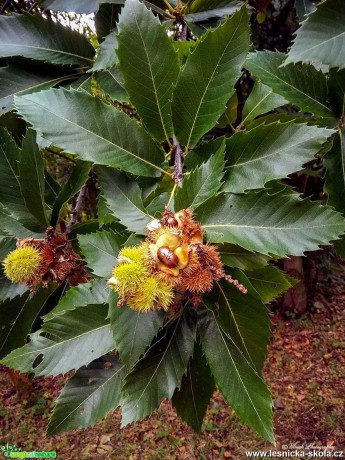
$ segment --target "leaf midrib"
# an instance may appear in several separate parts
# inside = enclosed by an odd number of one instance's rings
[[[337,35],[322,42],[318,43],[310,48],[309,48],[304,51],[300,53],[300,56],[302,56],[307,53],[308,53],[312,50],[320,46],[324,46],[325,43],[335,40],[344,35],[345,35],[345,32],[341,32],[341,33]],[[305,30],[304,33],[306,32]]]
[[[31,100],[30,102],[40,107],[48,113],[82,130],[98,138],[112,146],[117,149],[121,150],[126,154],[135,158],[138,160],[147,164],[151,167],[161,172],[167,173],[163,169],[139,156],[114,143],[98,134],[76,123],[61,116],[50,110],[45,106],[41,104],[36,101]],[[89,161],[91,160],[86,160]]]
[[[232,355],[229,349],[222,333],[216,320],[214,312],[212,312],[213,317],[219,333],[222,340],[230,358],[239,380],[241,382],[242,386],[246,393],[251,404],[254,409],[255,412],[265,432],[270,435],[270,434],[267,430],[265,424],[261,418],[259,413],[253,401],[250,396],[238,370],[236,364],[233,359]]]
[[[60,50],[52,49],[43,47],[28,45],[8,43],[4,43],[1,45],[5,45],[10,47],[25,48],[35,49],[60,54],[67,55],[73,57],[93,63],[94,62],[92,59],[72,53]]]
[[[101,389],[120,373],[125,367],[123,364],[120,368],[99,386],[84,399],[82,401],[77,407],[70,412],[66,416],[59,424],[55,425],[54,430],[55,433],[58,428],[58,427],[62,425],[65,421],[66,420],[83,405],[96,393]]]
[[[286,130],[284,130],[279,137],[274,139],[272,144],[270,145],[269,150],[274,150],[274,151],[265,155],[259,157],[253,158],[241,163],[235,163],[227,167],[227,169],[235,168],[240,166],[247,165],[251,163],[267,159],[273,155],[277,155],[295,148],[308,142],[308,140],[302,140],[298,143],[289,145],[282,148],[278,149],[274,146],[280,141],[280,137],[286,133]],[[259,143],[254,151],[253,156],[258,151],[261,146],[261,143]],[[266,132],[266,136],[262,139],[262,143],[268,137]],[[294,126],[294,123],[290,123],[288,127]],[[298,159],[299,162],[303,160],[300,156]],[[316,138],[314,135],[313,139],[315,142]],[[294,135],[298,134],[298,130],[295,134]],[[326,136],[324,142],[325,142],[327,138]],[[265,125],[268,126],[270,125]]]
[[[158,371],[158,370],[161,366],[161,364],[163,360],[170,350],[171,344],[176,335],[176,331],[180,323],[182,316],[180,316],[177,322],[173,332],[167,346],[162,354],[162,356],[155,368],[155,369],[150,378],[148,382],[145,386],[141,394],[137,400],[136,401],[135,405],[138,406],[138,404],[147,390]]]
[[[137,21],[137,17],[135,14],[135,21],[145,53],[147,58],[147,62],[149,67],[150,74],[156,100],[159,116],[166,140],[169,142],[169,137],[166,131],[160,105],[160,102],[158,98],[158,94],[154,77],[152,70],[151,61],[150,62],[148,51],[139,27],[139,25]]]
[[[79,339],[84,336],[88,334],[96,332],[104,328],[109,328],[109,324],[107,324],[94,329],[90,330],[78,335],[59,342],[56,342],[51,339],[44,337],[42,337],[54,343],[46,347],[34,350],[18,355],[15,356],[14,360],[20,359],[20,358],[32,355],[33,354],[37,354],[37,356],[41,353],[43,354],[43,358],[44,360],[44,355],[46,351],[60,345],[63,345],[71,341]],[[39,365],[40,366],[41,362]]]
[[[209,79],[204,92],[202,96],[193,121],[189,137],[187,143],[186,148],[188,151],[189,147],[191,138],[193,134],[194,128],[204,99],[207,91],[208,91],[209,87],[213,81],[214,75],[219,67],[220,63],[223,58],[225,53],[229,47],[232,42],[232,40],[234,36],[239,28],[240,27],[242,18],[244,13],[242,12],[241,16],[239,19],[237,26],[222,53]]]
[[[255,65],[266,73],[283,83],[304,96],[308,99],[315,102],[315,103],[328,111],[332,118],[334,118],[333,114],[331,109],[323,104],[323,103],[309,95],[305,93],[300,89],[283,79],[277,74],[274,74],[270,72],[267,68],[261,66],[257,63],[255,63]]]
[[[50,85],[56,82],[57,83],[64,80],[68,80],[74,77],[78,77],[84,74],[82,73],[75,73],[69,75],[63,76],[50,80],[44,81],[32,86],[27,87],[26,89],[20,90],[20,91],[8,94],[0,99],[0,101],[6,98],[14,96],[24,95],[25,92],[33,90],[40,87],[41,86]]]
[[[340,223],[335,223],[333,224],[329,224],[310,226],[306,226],[304,225],[300,227],[273,227],[255,226],[232,224],[216,224],[202,225],[202,228],[211,228],[226,227],[247,228],[259,229],[270,230],[299,230],[304,229],[306,230],[316,228],[325,227],[330,228],[328,227],[338,226],[342,224]]]

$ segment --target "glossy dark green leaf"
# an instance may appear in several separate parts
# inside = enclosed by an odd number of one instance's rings
[[[20,150],[8,132],[4,128],[0,128],[0,202],[2,205],[0,212],[2,215],[2,220],[0,220],[0,228],[4,229],[8,228],[10,234],[20,237],[24,233],[29,234],[29,230],[20,229],[24,226],[38,230],[40,226],[34,217],[29,212],[25,204],[21,191],[19,179]],[[21,235],[14,233],[17,226]],[[16,220],[21,221],[16,224]]]
[[[131,180],[124,174],[109,168],[97,167],[96,172],[99,178],[103,193],[105,199],[108,207],[115,217],[119,219],[121,223],[131,231],[140,234],[145,234],[146,225],[154,218],[148,214],[143,205],[139,186],[136,182]]]
[[[117,296],[111,296],[109,300],[109,314],[111,327],[115,343],[115,347],[119,355],[122,362],[126,364],[129,368],[133,367],[162,327],[165,316],[163,311],[140,312],[132,310],[127,306],[121,308],[117,306]]]
[[[119,405],[121,393],[121,389],[126,372],[126,368],[113,356],[107,355],[94,361],[86,367],[80,368],[72,378],[68,380],[57,399],[53,414],[50,420],[47,434],[50,436],[61,432],[90,426],[94,424],[105,417]]]
[[[268,266],[249,271],[245,273],[254,288],[258,293],[262,301],[266,303],[271,301],[278,297],[298,282],[290,277],[286,275],[280,270],[276,267],[272,265],[268,265]]]
[[[283,257],[287,255],[303,255],[304,251],[317,250],[321,244],[325,245],[334,240],[345,231],[345,221],[341,215],[330,208],[308,200],[301,200],[298,195],[291,192],[270,193],[265,191],[247,193],[246,195],[221,195],[209,200],[196,210],[197,216],[202,225],[208,240],[215,243],[226,242],[236,244],[250,251],[256,251],[266,255],[273,254]]]
[[[74,369],[78,369],[110,351],[114,345],[109,323],[106,319],[107,305],[89,305],[69,311],[57,316],[43,324],[42,329],[30,335],[30,342],[22,347],[15,350],[1,360],[1,364],[11,367],[22,372],[31,372],[37,375],[54,375],[62,374]]]
[[[231,272],[234,279],[238,280],[249,292],[243,293],[235,286],[226,281],[217,282],[214,290],[212,294],[205,298],[205,304],[215,313],[215,317],[218,325],[229,339],[232,343],[233,347],[237,349],[254,369],[258,372],[262,371],[270,336],[270,322],[267,310],[258,291],[261,291],[261,287],[257,284],[254,286],[249,278],[239,270],[235,270]]]
[[[44,89],[52,87],[62,82],[77,78],[78,74],[70,72],[64,76],[27,71],[17,66],[11,65],[11,66],[0,68],[0,115],[12,109],[13,97],[16,95],[21,95],[40,91]]]
[[[128,95],[123,85],[123,79],[115,65],[114,67],[103,71],[97,72],[94,75],[95,80],[99,86],[102,91],[109,95],[112,100],[115,100],[120,102],[124,102],[128,101]]]
[[[252,270],[263,267],[267,265],[270,259],[270,257],[258,253],[252,252],[233,244],[224,244],[218,247],[222,262],[226,265],[230,267],[238,268],[242,270]]]
[[[327,65],[341,69],[345,67],[345,28],[344,30],[345,15],[344,4],[342,0],[326,0],[317,5],[316,11],[309,15],[297,31],[296,37],[286,59],[285,63],[307,62],[317,66],[322,65]]]
[[[55,316],[61,315],[68,310],[73,310],[79,307],[90,305],[102,304],[107,303],[109,294],[109,288],[104,280],[94,279],[90,281],[76,286],[70,287],[52,311],[44,316],[44,321],[50,320]]]
[[[25,343],[27,336],[31,331],[34,322],[54,289],[54,287],[46,288],[42,288],[34,294],[26,293],[24,296],[25,289],[20,285],[18,286],[23,289],[21,293],[18,292],[18,296],[10,300],[0,303],[0,322],[2,326],[0,329],[0,357],[2,358],[8,354],[13,350],[23,346]]]
[[[327,194],[327,203],[335,209],[345,215],[345,133],[340,131],[334,136],[333,145],[330,151],[328,151],[324,157],[324,164],[326,168],[326,175],[325,190]]]
[[[266,183],[273,179],[285,178],[291,173],[301,170],[306,162],[313,160],[322,146],[335,131],[305,124],[292,122],[284,123],[277,122],[270,124],[262,124],[251,130],[237,132],[227,140],[226,147],[227,172],[224,179],[224,184],[222,188],[225,192],[241,193],[245,190],[263,188]]]
[[[45,202],[45,182],[44,171],[45,167],[43,158],[36,142],[36,134],[33,130],[29,129],[26,134],[25,138],[23,139],[19,170],[19,178],[21,191],[27,208],[34,217],[44,226],[48,227],[48,221]]]
[[[126,378],[126,382],[122,390],[123,398],[121,402],[122,414],[122,425],[124,426],[134,421],[142,419],[157,409],[164,398],[171,399],[176,388],[180,387],[183,375],[187,370],[188,362],[193,353],[196,330],[196,319],[186,312],[164,330],[142,359],[138,361],[136,365]]]
[[[26,227],[15,217],[0,203],[0,226],[1,236],[11,236],[17,238],[42,238],[44,235],[42,228],[42,233],[37,233],[30,230]]]
[[[172,406],[176,409],[178,416],[190,426],[198,433],[200,433],[204,416],[205,416],[207,408],[215,387],[214,379],[212,375],[206,360],[198,343],[196,342],[193,355],[188,364],[187,374],[183,376],[180,389],[176,389],[172,399]]]
[[[259,52],[251,53],[247,59],[244,66],[247,69],[264,84],[272,88],[275,93],[283,97],[291,103],[299,107],[304,111],[329,120],[335,123],[334,116],[328,104],[327,85],[326,77],[322,72],[315,69],[312,65],[304,64],[290,65],[281,67],[287,55],[279,52],[261,51]]]
[[[298,17],[300,22],[304,20],[306,15],[314,11],[315,10],[315,6],[312,1],[313,0],[295,0],[295,5],[296,13]]]
[[[78,240],[81,250],[85,258],[87,266],[91,269],[94,275],[102,277],[110,278],[113,268],[117,263],[117,256],[122,244],[123,244],[127,238],[111,230],[108,231],[103,229],[104,230],[98,232],[84,235],[79,235]]]
[[[205,142],[201,142],[194,148],[190,151],[186,157],[184,163],[184,167],[185,165],[189,171],[196,168],[209,160],[211,156],[217,153],[222,146],[225,137],[217,137]]]
[[[44,19],[40,14],[34,15],[24,13],[19,15],[5,16],[0,17],[0,57],[21,56],[27,58],[44,61],[56,64],[85,66],[89,67],[93,64],[94,49],[84,36],[68,28],[63,26],[58,22]]]
[[[173,119],[176,135],[180,142],[188,147],[192,146],[208,131],[215,125],[220,116],[225,110],[225,106],[234,91],[234,84],[241,74],[241,70],[249,48],[249,40],[248,15],[245,5],[240,10],[215,30],[207,32],[201,39],[188,57],[185,65],[179,75],[173,97]]]
[[[211,312],[204,312],[198,323],[202,347],[216,383],[225,398],[229,403],[241,420],[253,428],[265,439],[274,443],[273,425],[272,420],[272,401],[270,393],[261,377],[256,371],[240,350],[233,340],[226,335],[216,320],[215,313]]]
[[[163,153],[148,135],[145,130],[126,114],[107,105],[100,100],[82,92],[70,91],[63,89],[55,89],[19,97],[15,97],[15,105],[20,114],[46,139],[55,145],[71,153],[75,153],[82,160],[119,168],[135,174],[146,176],[156,176],[160,174],[159,166],[164,159]]]
[[[72,171],[70,176],[65,184],[57,196],[54,203],[52,212],[51,221],[51,225],[54,226],[60,221],[65,210],[67,204],[80,190],[86,182],[89,176],[90,167],[90,163],[81,161],[77,161]]]
[[[255,81],[254,86],[251,92],[244,105],[242,115],[242,124],[245,124],[250,121],[254,119],[258,116],[264,114],[273,110],[279,107],[287,104],[288,102],[285,98],[273,92],[272,88],[257,81]]]
[[[198,207],[217,192],[221,186],[223,177],[225,140],[224,139],[218,151],[205,163],[199,166],[188,175],[184,179],[182,186],[177,189],[174,199],[174,207],[176,211],[190,207],[194,209]]]
[[[130,98],[142,119],[148,131],[158,140],[169,139],[173,133],[173,128],[171,112],[171,102],[173,90],[179,71],[178,59],[173,47],[172,41],[168,36],[165,28],[160,22],[159,18],[155,16],[138,0],[126,0],[125,6],[122,11],[118,25],[118,48],[117,53],[120,64],[120,70],[124,77],[124,84]]]
[[[114,31],[106,36],[104,40],[100,45],[98,49],[98,53],[92,71],[98,71],[111,68],[117,64],[118,60],[116,50],[118,46],[117,36]]]
[[[244,4],[240,1],[234,1],[230,2],[229,1],[225,2],[221,2],[221,4],[226,3],[226,5],[213,8],[208,6],[204,11],[200,11],[195,13],[186,14],[185,18],[187,22],[193,22],[191,23],[208,21],[214,19],[219,19],[225,16],[231,15],[241,8]],[[198,2],[193,2],[190,9],[194,10],[193,4]]]

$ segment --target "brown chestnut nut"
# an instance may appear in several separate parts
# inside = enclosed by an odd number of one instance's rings
[[[174,268],[178,265],[179,261],[178,257],[166,246],[163,246],[158,249],[157,254],[158,259],[166,266],[170,268]]]

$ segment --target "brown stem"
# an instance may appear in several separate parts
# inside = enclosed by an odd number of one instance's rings
[[[63,154],[47,147],[45,147],[45,150],[60,157],[73,163],[77,163],[75,162],[77,161],[72,158],[70,158]]]
[[[81,216],[82,212],[83,204],[87,188],[86,184],[80,191],[76,201],[76,204],[73,210],[73,214],[70,221],[68,223],[66,227],[66,234],[70,233],[72,227],[76,222],[80,221]]]
[[[176,184],[180,187],[182,186],[183,178],[183,170],[184,154],[181,148],[180,144],[175,136],[173,136],[173,151],[172,155],[173,163],[174,167],[173,178]]]

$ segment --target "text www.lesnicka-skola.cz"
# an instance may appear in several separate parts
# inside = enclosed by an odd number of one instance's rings
[[[345,458],[344,451],[322,450],[315,449],[306,451],[304,450],[298,450],[294,450],[274,451],[271,450],[267,451],[246,451],[246,458],[287,458],[294,459],[303,458],[308,459],[339,458]]]

